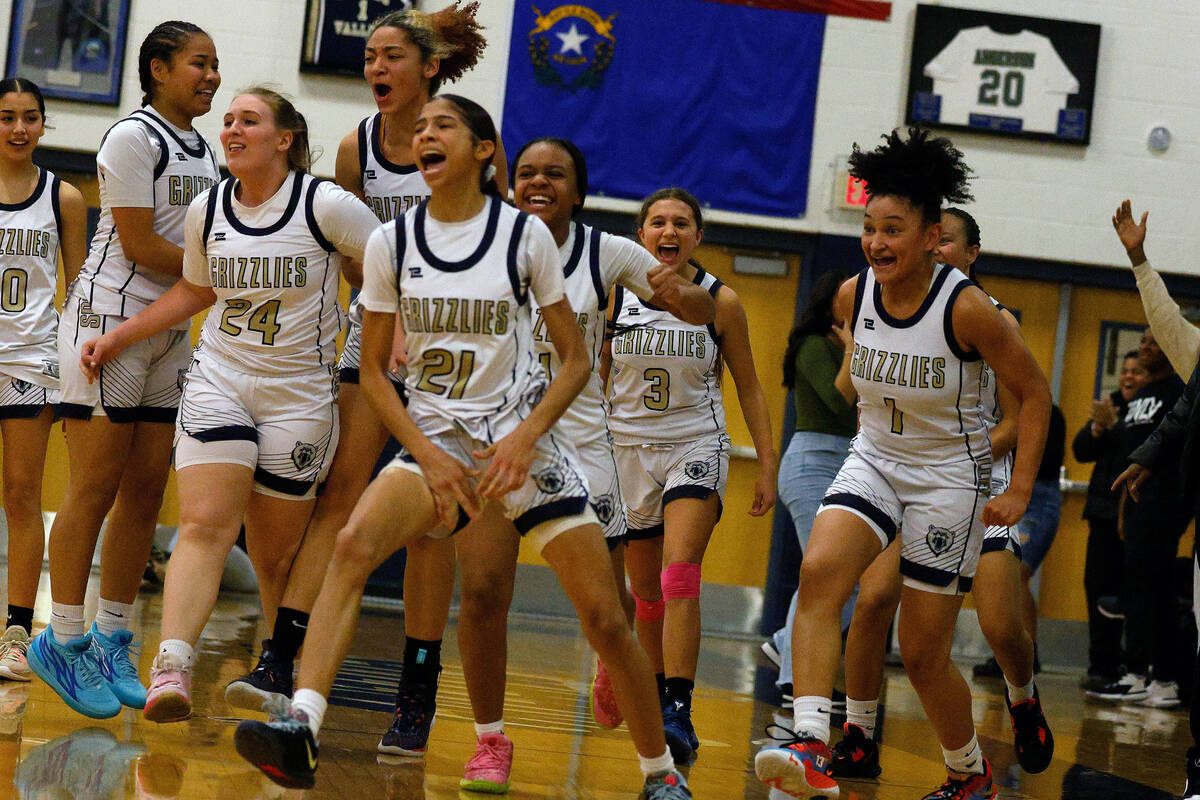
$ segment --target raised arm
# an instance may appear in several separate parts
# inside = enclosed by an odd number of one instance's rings
[[[720,338],[721,354],[734,380],[742,412],[753,441],[760,469],[760,473],[755,485],[755,496],[749,513],[753,516],[762,516],[773,507],[776,497],[778,454],[775,449],[768,408],[756,371],[750,345],[746,313],[735,292],[727,286],[721,286],[716,297],[717,312],[716,328]]]
[[[1138,289],[1149,324],[1159,345],[1177,373],[1181,375],[1189,375],[1200,359],[1200,329],[1183,317],[1178,305],[1171,297],[1161,277],[1149,263],[1144,248],[1147,229],[1148,212],[1144,212],[1139,222],[1135,223],[1130,200],[1125,200],[1113,215],[1112,222],[1130,260]]]

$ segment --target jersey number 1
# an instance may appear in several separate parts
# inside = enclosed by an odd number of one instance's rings
[[[894,398],[885,397],[884,402],[891,412],[891,433],[899,435],[903,434],[904,413],[896,405]]]

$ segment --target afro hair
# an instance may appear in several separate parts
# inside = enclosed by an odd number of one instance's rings
[[[851,175],[865,182],[869,196],[893,196],[905,198],[921,211],[928,222],[938,222],[943,203],[958,204],[974,200],[968,185],[972,171],[963,161],[963,154],[945,137],[933,137],[926,129],[910,128],[906,139],[896,130],[882,136],[884,143],[868,153],[855,144],[849,160]]]

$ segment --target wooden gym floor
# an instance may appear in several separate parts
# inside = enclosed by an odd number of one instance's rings
[[[194,682],[195,718],[184,724],[156,726],[129,709],[113,720],[90,721],[69,710],[43,683],[0,682],[0,798],[99,800],[139,798],[366,800],[476,800],[488,796],[459,791],[458,780],[474,744],[471,717],[458,661],[453,621],[447,635],[437,721],[424,762],[376,757],[375,746],[387,723],[403,637],[403,618],[385,613],[364,613],[350,658],[343,669],[323,728],[317,786],[308,793],[278,789],[236,755],[231,736],[240,715],[224,702],[223,685],[249,669],[259,640],[264,634],[254,596],[230,595],[222,598],[201,642]],[[1077,800],[1163,800],[1177,796],[1183,785],[1183,755],[1189,743],[1187,712],[1091,704],[1082,700],[1077,674],[1047,671],[1038,682],[1057,741],[1056,760],[1044,774],[1029,777],[1015,765],[1001,685],[972,682],[974,717],[1001,786],[999,797]],[[510,798],[602,800],[636,797],[642,781],[626,730],[600,730],[591,718],[587,699],[594,661],[574,622],[523,617],[510,621],[507,731],[517,745]],[[758,651],[758,642],[709,637],[702,646],[694,719],[703,745],[688,777],[696,800],[755,800],[774,796],[753,777],[752,760],[767,724],[791,725],[776,706],[771,673]],[[882,715],[882,780],[842,783],[842,797],[851,800],[917,800],[944,779],[939,750],[913,691],[900,671],[889,668]],[[147,677],[157,639],[162,595],[145,593],[139,597],[137,634],[143,643],[140,672]],[[38,609],[49,608],[48,578],[44,575]]]

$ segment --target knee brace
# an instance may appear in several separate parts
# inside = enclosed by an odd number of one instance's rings
[[[654,601],[648,601],[641,598],[636,593],[631,591],[635,601],[635,615],[636,619],[644,622],[656,622],[662,620],[665,615],[665,602],[661,599]]]
[[[688,562],[677,562],[667,566],[661,573],[661,586],[664,600],[685,599],[696,599],[700,598],[701,578],[701,565]]]

